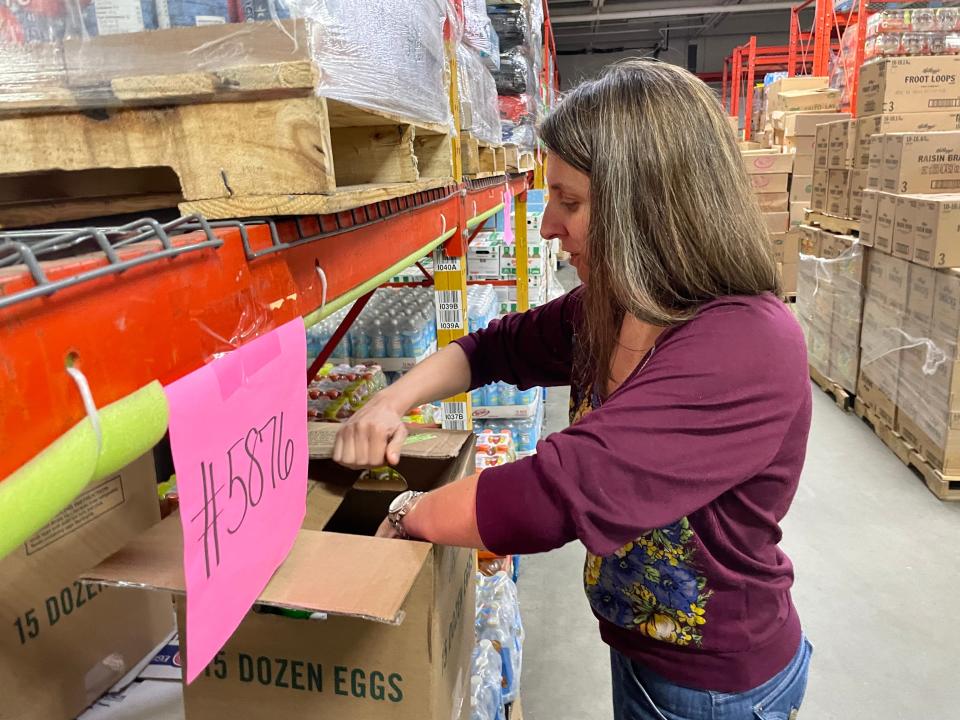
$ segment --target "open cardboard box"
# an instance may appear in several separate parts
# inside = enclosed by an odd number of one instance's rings
[[[290,553],[261,594],[258,602],[205,671],[183,692],[187,720],[241,716],[246,720],[292,717],[451,719],[469,716],[470,663],[474,639],[475,580],[472,550],[372,537],[398,490],[362,490],[353,486],[360,475],[329,460],[338,425],[310,422],[308,432],[311,462],[306,519]],[[178,622],[182,643],[190,642],[185,632],[182,538],[179,518],[172,515],[86,574],[88,582],[140,587],[178,594]],[[397,468],[412,490],[427,490],[450,482],[474,471],[473,433],[431,430],[411,436]],[[290,610],[313,614],[313,619],[290,617]]]

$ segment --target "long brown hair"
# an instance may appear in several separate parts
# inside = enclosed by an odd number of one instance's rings
[[[779,279],[760,209],[750,189],[735,136],[715,95],[704,83],[682,68],[653,60],[633,59],[614,64],[597,80],[586,82],[570,92],[541,124],[540,136],[549,151],[590,176],[590,225],[585,258],[589,265],[582,330],[586,380],[604,386],[625,312],[656,326],[668,326],[689,320],[700,305],[719,296],[779,293]]]

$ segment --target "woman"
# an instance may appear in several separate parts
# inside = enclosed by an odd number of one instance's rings
[[[394,503],[382,534],[492,550],[502,554],[543,552],[578,539],[586,545],[585,587],[603,639],[611,648],[616,719],[781,720],[795,717],[804,693],[811,651],[791,600],[792,565],[778,546],[781,520],[794,497],[803,462],[812,409],[802,331],[778,296],[778,278],[760,211],[753,200],[734,137],[715,97],[703,83],[682,69],[658,62],[634,60],[615,65],[605,75],[574,90],[543,123],[540,136],[550,153],[547,175],[550,197],[540,232],[560,238],[584,284],[563,297],[527,313],[510,315],[432,356],[378,395],[341,430],[333,457],[350,467],[396,463],[406,433],[400,419],[406,408],[500,380],[526,387],[572,385],[571,427],[540,442],[535,456],[482,472],[424,495],[405,493]]]

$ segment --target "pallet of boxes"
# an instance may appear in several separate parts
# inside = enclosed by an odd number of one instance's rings
[[[931,56],[884,59],[862,67],[856,120],[851,121],[849,133],[851,172],[864,172],[865,182],[859,215],[860,241],[868,250],[856,408],[898,457],[919,472],[932,492],[942,499],[960,499],[960,414],[957,407],[960,387],[957,345],[960,332],[960,246],[960,56]]]

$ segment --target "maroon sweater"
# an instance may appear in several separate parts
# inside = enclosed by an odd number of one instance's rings
[[[787,306],[770,294],[753,297],[727,297],[705,304],[689,322],[665,330],[639,368],[604,401],[582,388],[572,387],[572,426],[541,441],[534,456],[481,473],[477,495],[477,520],[485,547],[502,554],[548,551],[578,538],[588,548],[584,586],[606,643],[678,685],[722,692],[742,692],[762,684],[786,666],[800,645],[800,622],[791,600],[792,564],[779,547],[780,525],[798,486],[811,418],[811,396],[803,335]],[[581,292],[577,290],[528,313],[510,315],[459,341],[470,361],[473,388],[499,380],[525,387],[570,384]]]

